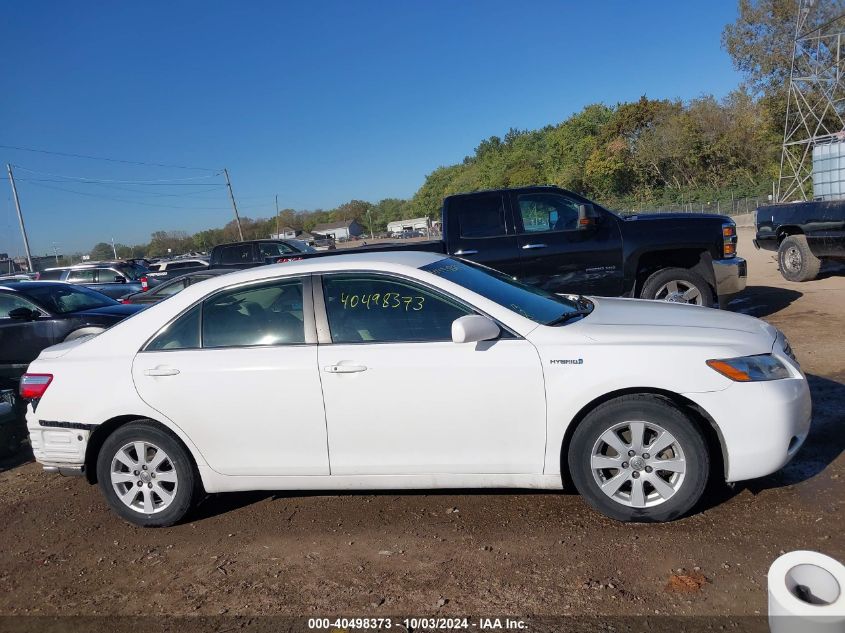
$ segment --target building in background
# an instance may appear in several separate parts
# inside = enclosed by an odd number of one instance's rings
[[[390,234],[394,234],[401,233],[405,231],[417,231],[426,232],[432,225],[430,219],[426,217],[420,217],[422,218],[417,218],[393,221],[387,224],[387,232]]]
[[[354,237],[360,237],[364,232],[363,227],[355,220],[317,224],[311,231],[315,236],[327,237],[339,241],[344,241]]]

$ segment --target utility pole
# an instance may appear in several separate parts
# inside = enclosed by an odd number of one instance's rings
[[[7,164],[7,169],[19,221],[21,232],[22,234],[29,272],[34,272],[28,239],[22,214],[11,164]]]
[[[276,222],[276,226],[277,232],[276,230],[277,239],[280,239],[280,222],[278,202],[278,196],[276,193],[275,198],[275,204]]]
[[[58,257],[57,247],[55,243],[53,243],[53,245],[55,260],[56,264],[58,265],[59,258]]]
[[[118,258],[116,250],[114,238],[112,236],[111,243],[111,244],[113,248],[113,252],[115,260],[119,259]]]
[[[227,185],[233,207],[240,241],[244,241],[239,215],[238,210],[229,176],[227,168],[224,168],[224,173],[226,180]]]

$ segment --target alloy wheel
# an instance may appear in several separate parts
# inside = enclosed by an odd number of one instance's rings
[[[672,280],[661,286],[657,291],[654,298],[663,301],[699,305],[703,305],[703,299],[701,291],[693,284],[689,282],[681,280]]]
[[[603,493],[614,501],[628,507],[643,508],[657,506],[671,499],[683,485],[686,468],[686,460],[681,445],[672,433],[655,423],[643,421],[624,421],[609,428],[595,441],[590,458],[590,468],[596,482]]]
[[[122,446],[117,452],[112,460],[110,471],[110,479],[115,492],[122,503],[131,509],[146,514],[153,514],[165,510],[173,501],[176,495],[178,480],[177,473],[171,460],[164,450],[154,444],[144,441],[133,441]]]

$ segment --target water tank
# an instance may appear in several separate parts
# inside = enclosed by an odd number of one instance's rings
[[[813,199],[830,200],[845,199],[845,142],[834,143],[815,145],[813,149]]]

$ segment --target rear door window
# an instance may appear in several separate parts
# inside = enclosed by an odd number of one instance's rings
[[[221,263],[226,264],[233,264],[252,263],[253,257],[252,244],[240,244],[229,246],[223,248],[221,254]]]
[[[202,329],[202,347],[207,348],[300,344],[305,342],[303,311],[303,285],[301,280],[290,279],[233,289],[216,294],[203,302]]]
[[[97,270],[97,283],[103,284],[104,283],[119,283],[116,278],[126,279],[119,272],[113,269],[108,269],[102,268]]]
[[[92,269],[80,269],[70,270],[66,281],[78,283],[94,283],[95,279],[95,269],[91,268]]]
[[[506,216],[503,196],[499,194],[481,195],[475,194],[470,196],[453,198],[450,202],[450,213],[457,213],[460,235],[464,238],[477,238],[494,237],[506,235]]]

